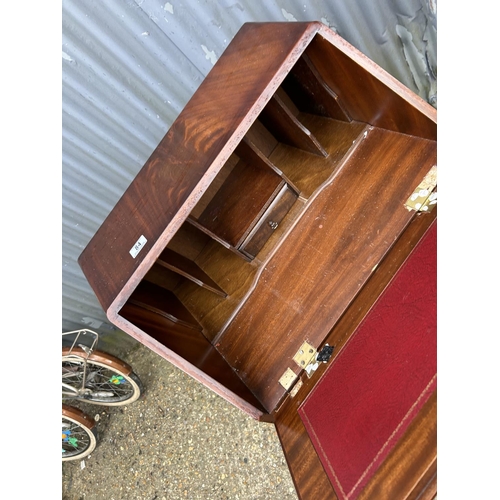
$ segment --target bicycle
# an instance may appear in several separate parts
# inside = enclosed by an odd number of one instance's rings
[[[90,454],[97,445],[96,423],[94,419],[78,408],[64,403],[65,400],[76,400],[98,405],[117,406],[130,404],[137,400],[143,392],[143,387],[139,378],[128,364],[114,356],[96,349],[100,337],[96,332],[86,329],[63,333],[62,362],[62,461],[82,459]]]

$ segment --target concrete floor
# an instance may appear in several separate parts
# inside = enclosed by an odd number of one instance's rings
[[[131,365],[145,386],[145,393],[137,402],[125,407],[104,407],[80,403],[75,405],[98,419],[97,426],[99,442],[96,450],[82,461],[62,463],[62,500],[173,500],[178,499],[227,500],[298,500],[275,429],[272,424],[258,423],[142,345],[128,340],[132,348],[118,354]],[[116,355],[117,353],[100,345],[103,349]]]

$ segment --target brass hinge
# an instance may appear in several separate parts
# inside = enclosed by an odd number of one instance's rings
[[[330,358],[334,348],[327,344],[318,352],[314,347],[307,342],[304,342],[292,359],[302,369],[306,371],[308,377],[311,378],[321,362],[326,363]],[[299,376],[294,371],[289,368],[288,367],[278,382],[288,391],[292,388]],[[293,392],[292,397],[296,394],[297,390]]]
[[[293,359],[300,368],[305,369],[310,366],[314,362],[316,354],[317,354],[317,350],[307,342],[304,342],[300,348],[294,356]]]
[[[279,383],[288,391],[293,385],[298,377],[290,368],[287,368],[287,369],[280,379],[279,378]]]
[[[430,212],[437,204],[437,193],[436,189],[437,183],[437,166],[433,166],[405,203],[405,207],[410,211],[413,210],[419,212]]]

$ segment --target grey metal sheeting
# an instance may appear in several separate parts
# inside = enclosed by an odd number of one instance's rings
[[[62,244],[62,330],[67,331],[87,326],[104,334],[113,330],[78,265],[77,258],[243,23],[261,21],[320,21],[327,25],[412,90],[437,108],[436,85],[437,64],[436,51],[436,0],[334,0],[330,1],[198,0],[183,1],[135,0],[62,0],[62,13],[62,194],[63,211]]]

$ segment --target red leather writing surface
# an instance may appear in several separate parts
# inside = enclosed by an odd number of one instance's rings
[[[299,409],[299,413],[334,488],[341,500],[356,498],[437,386],[437,223],[434,223],[410,255],[348,342]]]

